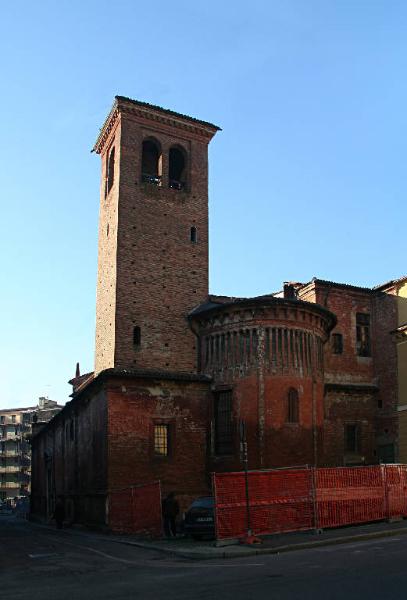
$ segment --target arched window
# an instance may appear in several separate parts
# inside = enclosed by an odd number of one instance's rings
[[[197,243],[197,228],[194,226],[190,228],[190,241],[193,243]]]
[[[142,148],[142,181],[145,183],[149,183],[155,185],[161,185],[162,169],[162,163],[161,150],[159,144],[154,140],[148,139],[143,141]]]
[[[115,148],[113,147],[110,151],[108,155],[107,169],[106,176],[106,191],[105,195],[107,196],[113,186],[114,180],[115,153]]]
[[[185,189],[186,185],[186,156],[185,151],[181,148],[176,146],[169,149],[169,187],[174,189],[181,190]]]
[[[299,423],[299,398],[298,391],[294,388],[290,388],[288,395],[288,400],[287,423]]]

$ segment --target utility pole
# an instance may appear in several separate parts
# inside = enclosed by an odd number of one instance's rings
[[[241,543],[250,544],[263,543],[260,539],[253,535],[251,527],[250,501],[249,488],[248,463],[248,454],[247,433],[245,421],[241,420],[239,425],[240,439],[240,456],[243,463],[245,478],[246,513],[247,531],[246,535]]]

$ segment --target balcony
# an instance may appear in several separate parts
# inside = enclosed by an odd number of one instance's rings
[[[7,482],[3,481],[5,482],[0,482],[0,491],[3,490],[7,490],[11,489],[20,490],[20,486],[21,487],[19,482]]]
[[[169,181],[169,188],[181,191],[185,189],[185,183],[177,180],[171,179]]]
[[[20,467],[18,466],[0,466],[0,473],[17,473],[20,471]]]
[[[142,182],[145,183],[157,186],[161,186],[162,177],[158,175],[155,175],[146,173],[142,173]]]

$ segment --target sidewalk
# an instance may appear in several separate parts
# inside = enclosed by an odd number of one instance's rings
[[[191,559],[201,560],[231,558],[269,554],[273,554],[311,548],[361,541],[378,538],[407,534],[407,521],[392,523],[382,522],[325,530],[319,534],[312,531],[279,534],[263,538],[263,543],[250,546],[242,544],[215,546],[215,541],[195,541],[188,538],[178,538],[174,540],[159,540],[151,541],[141,540],[131,536],[109,535],[108,539],[115,542],[122,543],[159,551],[174,556]]]
[[[235,558],[268,554],[275,554],[311,548],[321,547],[395,536],[407,534],[407,521],[394,522],[396,523],[380,522],[325,530],[320,533],[312,531],[277,534],[263,538],[263,544],[248,545],[226,542],[217,542],[213,540],[203,541],[195,541],[189,538],[180,537],[176,539],[148,540],[129,535],[108,534],[104,532],[91,531],[82,526],[75,526],[61,531],[82,537],[97,537],[103,540],[158,551],[168,555],[186,559],[201,560]],[[56,529],[46,524],[30,521],[35,526],[45,528]]]

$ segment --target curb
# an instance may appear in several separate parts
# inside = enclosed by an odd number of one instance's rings
[[[345,544],[351,542],[364,541],[407,534],[407,527],[394,530],[385,530],[378,532],[373,532],[315,541],[297,543],[269,548],[262,548],[254,549],[233,547],[236,551],[224,551],[207,553],[198,551],[191,551],[173,548],[165,548],[164,547],[137,541],[106,538],[103,539],[118,543],[131,545],[156,551],[171,555],[194,560],[209,560],[223,558],[223,559],[272,554],[277,554],[306,549]]]

